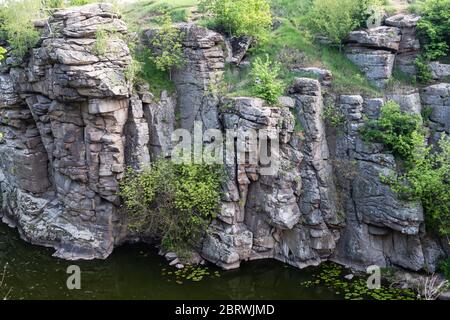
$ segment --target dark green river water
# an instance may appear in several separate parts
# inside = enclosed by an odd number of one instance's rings
[[[339,298],[332,290],[321,286],[310,288],[301,287],[301,283],[311,279],[317,269],[300,270],[272,260],[267,260],[244,263],[239,270],[229,271],[222,271],[212,266],[208,266],[208,271],[215,276],[207,276],[199,282],[187,280],[177,283],[174,274],[175,270],[167,266],[165,259],[157,255],[154,249],[145,245],[124,246],[115,250],[113,254],[105,261],[68,262],[51,257],[53,250],[30,245],[21,240],[17,235],[17,231],[0,224],[0,267],[8,263],[6,282],[8,288],[12,288],[9,299],[335,299]],[[81,290],[68,290],[66,286],[67,266],[75,264],[81,268]],[[215,275],[218,270],[219,276]]]

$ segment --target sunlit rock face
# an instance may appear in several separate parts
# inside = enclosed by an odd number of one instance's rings
[[[416,33],[416,27],[420,17],[415,15],[410,15],[400,14],[386,19],[383,26],[361,30],[351,32],[346,40],[346,54],[349,59],[356,64],[359,68],[375,86],[382,89],[386,87],[393,73],[394,68],[408,75],[412,76],[416,76],[415,60],[420,53],[420,43]]]
[[[140,170],[159,158],[170,158],[173,148],[171,136],[176,129],[182,128],[193,133],[198,122],[203,132],[212,129],[222,133],[234,132],[234,139],[255,130],[270,133],[271,144],[277,144],[276,170],[268,175],[263,161],[263,150],[231,141],[232,156],[224,155],[225,171],[220,210],[196,250],[205,259],[225,269],[238,268],[244,260],[274,258],[302,269],[330,259],[359,269],[370,265],[399,266],[407,269],[434,271],[443,252],[440,242],[426,233],[421,204],[401,201],[379,177],[398,171],[394,157],[377,144],[365,144],[358,131],[367,120],[377,118],[385,101],[393,100],[399,103],[403,111],[421,115],[424,107],[432,108],[427,123],[435,134],[429,142],[437,141],[437,133],[449,133],[449,90],[447,82],[404,93],[391,94],[378,98],[368,98],[357,94],[336,96],[331,93],[332,73],[318,68],[304,68],[320,79],[296,78],[275,107],[256,97],[222,97],[221,89],[227,56],[242,60],[250,44],[246,42],[237,54],[220,33],[190,23],[178,25],[184,35],[182,43],[185,63],[171,73],[175,92],[164,91],[156,98],[148,85],[131,86],[125,75],[131,61],[130,51],[121,37],[108,37],[98,49],[97,30],[111,28],[119,34],[126,34],[126,26],[107,3],[57,11],[45,27],[41,41],[20,64],[9,57],[0,74],[0,188],[3,221],[17,227],[23,238],[33,243],[56,248],[56,256],[66,259],[106,258],[116,246],[128,240],[139,241],[143,239],[127,230],[126,214],[117,191],[127,166]],[[418,49],[412,34],[416,21],[411,17],[403,16],[386,20],[387,26],[351,33],[346,53],[380,88],[385,86],[395,64],[401,64],[401,55],[415,54]],[[325,121],[325,105],[338,109],[343,117],[340,129],[332,128]],[[144,32],[143,45],[148,44],[155,30]],[[242,158],[257,160],[251,163],[237,161]],[[201,141],[205,146],[213,142],[206,139]],[[257,145],[264,141],[258,136]]]
[[[102,28],[113,28],[119,33],[126,34],[126,26],[112,10],[110,5],[100,4],[59,11],[50,19],[39,44],[21,64],[6,66],[1,76],[1,112],[3,139],[0,147],[2,175],[1,190],[3,197],[3,220],[17,227],[24,238],[34,243],[57,248],[56,256],[67,259],[78,259],[105,258],[111,253],[119,234],[118,198],[117,189],[124,170],[124,127],[127,120],[129,105],[129,84],[124,75],[124,71],[132,61],[126,44],[119,37],[106,39],[104,54],[96,53],[96,31]]]

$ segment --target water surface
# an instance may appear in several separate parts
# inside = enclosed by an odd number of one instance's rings
[[[220,277],[206,277],[198,282],[184,280],[182,284],[176,283],[175,276],[166,274],[175,270],[168,266],[164,258],[157,255],[156,250],[147,245],[129,245],[117,248],[107,260],[69,262],[52,257],[53,250],[28,244],[20,239],[16,231],[0,223],[0,266],[8,263],[6,283],[12,289],[10,299],[335,299],[339,298],[332,290],[321,286],[310,288],[301,287],[301,283],[312,279],[314,274],[319,271],[314,268],[300,270],[273,260],[264,260],[242,263],[241,269],[230,271],[223,271],[213,266],[208,266],[211,273],[220,272]],[[81,290],[68,290],[66,286],[67,267],[72,264],[78,265],[82,270]]]

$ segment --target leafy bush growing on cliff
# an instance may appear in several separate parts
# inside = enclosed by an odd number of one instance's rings
[[[184,35],[178,28],[174,26],[170,15],[166,14],[159,18],[160,20],[160,28],[155,33],[150,44],[153,49],[152,54],[152,59],[158,69],[162,71],[170,71],[171,68],[175,67],[179,67],[184,64],[182,40]]]
[[[124,200],[128,221],[129,228],[136,232],[150,235],[161,239],[163,247],[168,250],[182,250],[196,245],[205,232],[211,220],[216,217],[219,208],[222,173],[220,167],[216,166],[193,164],[185,165],[175,164],[167,160],[159,160],[139,173],[129,169],[120,187],[120,193]]]
[[[65,1],[63,0],[41,0],[41,3],[44,8],[60,8],[64,7]]]
[[[284,90],[284,84],[279,78],[281,67],[280,63],[275,63],[271,61],[267,54],[264,60],[259,57],[256,58],[253,63],[252,68],[250,75],[252,82],[252,90],[254,95],[265,100],[271,104],[275,104],[278,102],[278,98],[283,94]]]
[[[96,2],[101,2],[103,1],[89,0],[70,0],[69,2],[70,6],[80,6]]]
[[[365,141],[382,143],[402,161],[403,173],[381,178],[396,192],[404,199],[415,201],[421,201],[426,214],[427,226],[437,231],[444,236],[450,235],[450,138],[445,136],[438,142],[437,150],[431,146],[426,146],[425,135],[422,131],[421,121],[419,116],[406,113],[401,111],[399,106],[394,102],[388,102],[382,109],[379,119],[368,122],[361,132]]]
[[[3,34],[3,38],[7,40],[12,49],[11,54],[16,57],[21,58],[36,44],[39,39],[40,35],[34,26],[33,20],[39,19],[40,13],[40,0],[6,0],[0,7],[0,29]]]
[[[96,39],[94,44],[92,50],[97,56],[101,56],[106,54],[111,48],[109,48],[110,41],[113,39],[119,38],[121,36],[114,30],[108,30],[104,28],[99,28],[96,32]]]
[[[450,0],[425,0],[420,3],[419,8],[421,14],[421,18],[418,23],[417,27],[423,46],[423,53],[416,59],[416,66],[418,73],[418,80],[423,83],[428,83],[431,79],[431,71],[428,65],[429,61],[437,60],[447,55],[449,50],[450,42]]]
[[[314,0],[312,6],[305,19],[306,25],[314,32],[327,37],[332,43],[340,47],[343,41],[351,31],[361,27],[366,27],[366,23],[373,12],[370,8],[380,4],[378,0]]]
[[[220,27],[231,35],[236,36],[241,36],[245,35],[253,37],[260,40],[265,38],[272,25],[272,16],[269,2],[266,0],[202,0],[199,7],[204,11],[212,15],[213,17],[213,24]]]
[[[414,151],[418,138],[423,142],[424,138],[421,134],[419,134],[421,126],[421,118],[416,115],[411,115],[401,111],[400,107],[396,102],[390,101],[383,106],[381,110],[381,115],[379,119],[370,121],[366,124],[362,131],[362,135],[365,140],[384,144],[390,151],[404,159],[409,159]]]
[[[438,144],[438,152],[434,151],[432,146],[425,146],[422,139],[421,144],[418,137],[412,156],[406,161],[406,172],[400,176],[393,179],[388,179],[394,191],[395,191],[405,198],[412,200],[420,200],[425,210],[428,226],[439,232],[441,235],[450,236],[450,138],[446,137],[442,137]]]
[[[4,48],[0,46],[0,61],[4,60],[5,59],[5,55],[7,52],[8,51]]]

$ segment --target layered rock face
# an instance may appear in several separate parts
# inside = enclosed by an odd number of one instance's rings
[[[355,63],[373,84],[379,88],[385,88],[392,74],[394,66],[401,71],[412,76],[416,74],[414,62],[420,51],[420,43],[416,35],[416,29],[417,23],[420,17],[413,15],[405,15],[401,14],[386,19],[385,26],[358,31],[351,32],[347,40],[346,53],[348,58]]]
[[[284,98],[285,107],[270,107],[261,100],[254,98],[237,98],[224,102],[226,107],[222,108],[221,119],[225,130],[232,131],[241,138],[251,130],[261,130],[269,132],[273,143],[279,144],[279,157],[275,158],[277,169],[267,175],[261,165],[242,164],[238,159],[246,157],[256,159],[256,163],[261,163],[262,148],[251,149],[237,143],[235,149],[237,156],[232,165],[227,165],[228,179],[226,183],[222,212],[214,223],[203,244],[202,253],[205,258],[227,269],[239,266],[240,261],[249,259],[274,258],[301,268],[311,265],[317,265],[332,254],[340,233],[335,229],[338,222],[335,207],[336,196],[333,183],[331,165],[327,162],[328,151],[324,133],[324,126],[322,118],[323,106],[319,81],[310,79],[298,79],[293,89],[294,98]],[[295,114],[306,128],[305,139],[295,129]],[[260,136],[258,144],[263,142]]]
[[[22,237],[34,243],[57,248],[56,256],[67,259],[92,258],[105,258],[112,252],[119,233],[119,224],[117,187],[124,170],[124,138],[123,133],[128,113],[129,86],[123,73],[131,61],[127,46],[119,37],[107,39],[105,54],[95,54],[96,31],[102,28],[113,28],[119,33],[126,33],[126,25],[111,11],[111,6],[101,4],[59,11],[51,18],[38,47],[32,50],[30,58],[20,65],[7,65],[1,76],[1,129],[3,137],[0,147],[2,176],[1,183],[3,220],[18,227]]]
[[[194,24],[186,24],[179,27],[185,36],[183,42],[185,66],[174,71],[172,77],[177,90],[178,102],[177,106],[180,113],[180,124],[182,128],[192,130],[195,122],[202,122],[205,130],[210,129],[219,129],[218,114],[219,99],[218,93],[225,66],[225,57],[221,45],[223,45],[223,38],[220,34],[198,26]]]
[[[450,83],[440,83],[426,87],[421,90],[421,96],[423,105],[430,111],[429,118],[430,123],[430,127],[437,133],[445,132],[449,135],[450,131]]]
[[[337,250],[332,258],[336,261],[358,267],[365,267],[370,262],[379,266],[394,265],[415,270],[434,270],[438,258],[442,253],[439,245],[425,236],[422,229],[424,220],[423,210],[420,204],[401,201],[388,186],[380,181],[380,176],[387,176],[397,171],[395,160],[392,155],[384,153],[382,146],[375,144],[366,145],[359,134],[359,130],[364,124],[364,118],[377,118],[380,108],[384,103],[383,99],[364,99],[360,96],[339,96],[338,106],[346,116],[346,122],[342,132],[337,138],[332,148],[336,162],[336,175],[346,214],[346,226]]]
[[[393,156],[384,152],[381,145],[365,145],[358,133],[366,118],[376,119],[385,100],[396,100],[404,111],[420,114],[424,107],[430,108],[430,125],[436,133],[449,132],[449,86],[443,83],[405,94],[394,94],[378,99],[367,99],[358,95],[331,97],[321,89],[329,86],[333,75],[327,70],[308,68],[309,72],[319,75],[320,81],[304,78],[296,79],[276,108],[257,98],[220,96],[226,58],[236,64],[245,55],[239,50],[227,55],[224,51],[224,38],[216,32],[191,24],[179,24],[185,36],[183,40],[184,66],[171,72],[176,92],[155,97],[144,84],[132,91],[125,75],[131,59],[127,46],[118,36],[110,35],[103,44],[103,51],[98,48],[97,30],[113,28],[119,34],[126,33],[126,27],[108,4],[97,4],[56,12],[49,22],[38,45],[20,65],[9,57],[0,74],[0,132],[0,168],[1,214],[4,221],[18,228],[23,238],[33,243],[56,248],[56,256],[67,259],[107,258],[115,246],[127,240],[141,240],[126,230],[126,212],[122,211],[117,188],[127,165],[139,171],[160,157],[169,158],[172,150],[171,134],[180,127],[193,133],[199,123],[203,132],[211,128],[226,137],[226,149],[234,152],[223,154],[227,177],[224,181],[221,208],[198,249],[202,257],[226,269],[236,268],[245,260],[274,258],[300,268],[318,264],[329,259],[359,268],[374,264],[433,271],[442,252],[440,243],[425,233],[423,210],[419,204],[402,202],[380,179],[380,174],[388,174],[397,170]],[[388,26],[352,33],[347,54],[381,87],[386,84],[399,52],[409,53],[417,44],[408,40],[411,24],[397,18]],[[330,99],[346,118],[344,128],[332,132],[324,123],[324,98]],[[244,52],[249,39],[235,39]],[[203,137],[205,147],[214,141]],[[251,137],[256,132],[255,139],[242,141],[242,137]],[[273,146],[275,154],[264,147]]]
[[[384,88],[389,80],[392,74],[395,58],[395,54],[399,49],[401,37],[399,28],[382,26],[383,27],[374,28],[362,31],[355,31],[350,33],[346,50],[347,57],[359,67],[366,75],[369,80],[376,86],[380,88]]]

